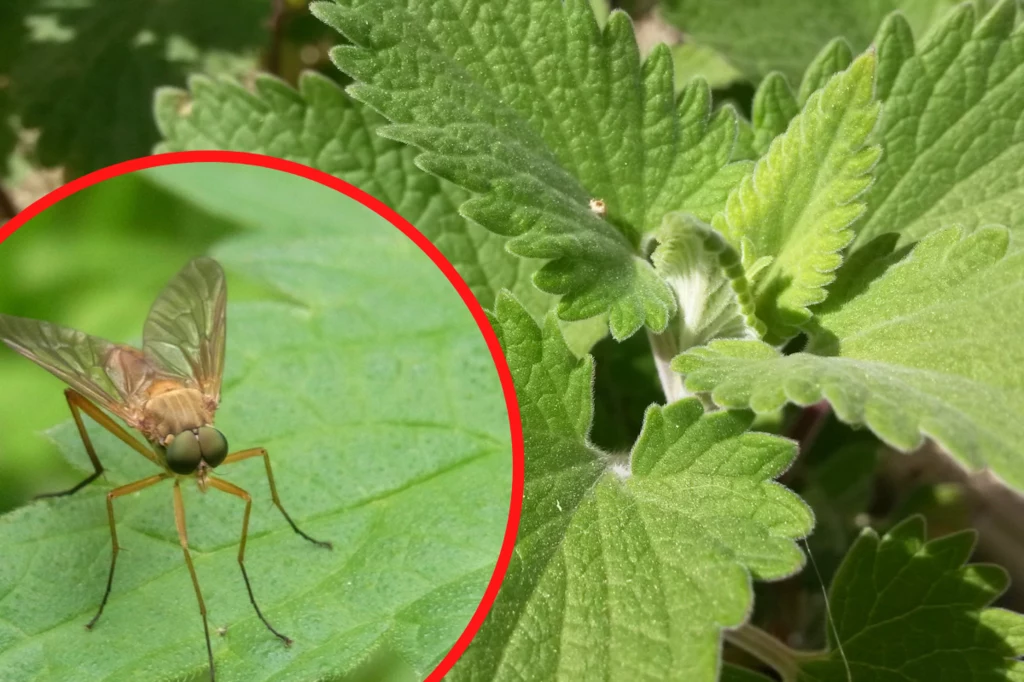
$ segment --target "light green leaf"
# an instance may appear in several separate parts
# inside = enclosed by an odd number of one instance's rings
[[[971,530],[925,542],[925,525],[922,517],[911,517],[880,538],[872,529],[866,529],[851,548],[829,590],[834,628],[827,629],[831,651],[823,658],[802,663],[799,679],[806,682],[823,682],[852,679],[861,682],[928,682],[941,679],[975,682],[1018,681],[1024,673],[1024,662],[1017,660],[1024,652],[1019,633],[1024,629],[1024,615],[987,606],[1005,590],[1009,581],[1004,569],[990,564],[965,564],[973,549],[976,534]]]
[[[958,0],[875,0],[855,3],[823,2],[816,0],[764,0],[752,3],[746,0],[662,0],[663,14],[692,40],[719,51],[750,79],[756,81],[773,71],[780,71],[793,83],[797,82],[822,46],[840,35],[858,52],[868,47],[874,33],[884,17],[899,8],[916,30],[922,31],[956,4]],[[975,4],[986,5],[988,0],[975,0]]]
[[[537,680],[654,679],[716,680],[718,674],[721,630],[745,621],[752,603],[750,574],[762,579],[778,578],[798,571],[803,559],[793,540],[808,533],[813,519],[800,499],[770,480],[788,466],[795,452],[792,442],[777,437],[748,432],[750,413],[725,412],[703,415],[699,400],[649,407],[642,433],[627,461],[596,450],[587,440],[592,414],[592,359],[575,359],[564,345],[552,315],[541,329],[512,297],[499,296],[495,320],[517,386],[526,441],[526,487],[516,554],[491,615],[450,677],[455,680]]]
[[[762,80],[755,92],[752,107],[752,119],[749,124],[741,119],[741,134],[746,146],[739,151],[743,158],[756,159],[766,153],[772,141],[784,132],[789,124],[814,92],[824,87],[831,77],[848,68],[853,59],[850,45],[843,38],[835,38],[815,57],[805,73],[799,89],[799,94],[795,94],[784,76],[778,72],[771,73]]]
[[[807,307],[825,300],[825,286],[834,279],[833,273],[843,260],[839,252],[854,238],[851,226],[865,209],[858,198],[871,183],[871,169],[878,159],[879,148],[864,144],[877,119],[878,107],[872,96],[874,58],[865,54],[808,99],[801,114],[792,120],[785,134],[775,139],[766,155],[730,195],[724,212],[715,216],[711,224],[735,246],[750,244],[743,252],[744,266],[751,266],[759,257],[770,256],[774,259],[752,283],[759,318],[768,326],[766,340],[775,344],[791,336],[812,316]]]
[[[724,88],[741,79],[742,75],[721,56],[712,49],[692,43],[686,42],[671,46],[675,78],[676,89],[681,90],[695,78],[700,77],[704,79],[712,89]]]
[[[869,208],[858,235],[858,246],[885,232],[900,232],[906,242],[915,241],[937,228],[957,224],[970,229],[995,221],[1016,230],[1024,226],[1024,100],[1024,27],[1015,27],[1016,1],[1004,0],[982,20],[976,22],[974,8],[966,3],[951,12],[943,23],[923,38],[915,52],[911,29],[899,14],[888,18],[876,39],[879,62],[879,93],[885,102],[876,136],[885,150],[876,172],[877,181],[864,198]]]
[[[722,341],[681,355],[672,366],[686,376],[686,387],[693,391],[709,391],[716,404],[772,412],[788,401],[805,406],[826,398],[844,422],[866,425],[891,446],[904,450],[915,449],[929,436],[969,469],[989,467],[1014,487],[1024,487],[1024,355],[1024,249],[1008,249],[1008,233],[1004,228],[986,227],[964,238],[954,227],[931,234],[895,266],[900,253],[884,258],[885,239],[847,264],[814,325],[807,351],[784,357],[776,350],[759,342]]]
[[[476,324],[441,272],[400,232],[341,194],[289,175],[263,169],[217,165],[242,171],[251,195],[298,199],[288,209],[304,230],[268,230],[258,224],[214,249],[233,282],[249,283],[247,301],[229,295],[225,388],[217,423],[235,448],[267,446],[282,502],[310,535],[334,541],[334,551],[319,550],[295,535],[271,503],[263,467],[257,459],[218,471],[252,493],[254,500],[245,564],[264,615],[296,642],[287,649],[267,631],[250,606],[236,560],[243,505],[214,491],[203,497],[191,485],[184,489],[191,547],[213,628],[227,626],[227,634],[212,641],[220,680],[340,679],[380,648],[390,649],[422,678],[455,642],[479,602],[496,560],[508,513],[511,468],[508,417],[494,365]],[[93,632],[82,628],[97,606],[108,573],[110,539],[103,495],[110,487],[154,473],[152,465],[101,429],[89,426],[107,470],[106,479],[67,499],[35,503],[0,518],[0,677],[13,680],[179,680],[205,676],[206,657],[197,605],[175,532],[169,483],[114,502],[122,544],[111,599]],[[52,435],[80,471],[89,466],[73,424],[63,423]],[[165,173],[193,173],[192,164],[161,169]]]
[[[582,319],[609,311],[609,326],[615,338],[626,338],[645,324],[653,330],[663,329],[674,310],[671,294],[644,257],[644,241],[667,211],[685,209],[705,219],[720,208],[728,191],[746,170],[743,164],[727,165],[735,136],[735,116],[729,108],[712,115],[709,89],[699,80],[674,97],[671,53],[659,45],[642,64],[629,19],[623,12],[613,12],[602,30],[586,1],[486,0],[465,13],[446,3],[416,3],[403,0],[344,0],[313,5],[313,12],[343,33],[353,44],[335,48],[331,55],[337,65],[357,81],[348,91],[395,123],[381,133],[423,149],[416,162],[423,168],[479,194],[460,207],[462,213],[492,231],[511,237],[507,248],[520,256],[548,260],[533,278],[539,289],[561,296],[557,309],[562,320]],[[591,199],[604,200],[606,215],[589,209]]]

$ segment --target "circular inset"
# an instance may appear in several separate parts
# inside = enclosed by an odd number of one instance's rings
[[[0,435],[0,505],[30,488],[48,498],[0,516],[0,658],[8,679],[143,679],[211,674],[222,680],[338,679],[361,675],[440,679],[468,644],[492,604],[510,558],[522,496],[522,437],[511,377],[483,311],[454,269],[415,228],[370,196],[333,177],[276,158],[233,153],[201,152],[157,156],[114,166],[60,188],[3,226],[0,239],[27,225],[0,248],[6,296],[0,298],[0,339],[31,362],[5,351],[0,358],[5,383],[26,388],[0,399],[4,421],[15,426]],[[45,442],[31,434],[69,408],[72,416],[47,432],[55,445],[48,465]],[[35,464],[52,472],[49,486],[30,478]]]

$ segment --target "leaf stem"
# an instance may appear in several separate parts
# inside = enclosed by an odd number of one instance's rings
[[[0,223],[5,222],[15,216],[19,212],[16,205],[11,197],[4,187],[0,185]]]
[[[752,655],[778,672],[781,677],[782,682],[796,682],[799,674],[799,660],[806,657],[802,652],[798,652],[765,631],[753,625],[745,624],[737,629],[725,631],[725,640]]]
[[[651,347],[660,383],[666,399],[666,404],[680,400],[691,395],[686,389],[681,375],[672,370],[670,364],[672,360],[678,353],[678,347],[671,325],[663,333],[656,333],[646,330]]]

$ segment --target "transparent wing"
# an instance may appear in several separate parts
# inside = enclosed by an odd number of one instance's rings
[[[151,307],[143,332],[143,349],[147,356],[155,360],[163,370],[197,387],[216,404],[219,400],[225,345],[226,283],[222,267],[212,258],[200,257],[189,262],[167,285]]]
[[[38,320],[0,314],[0,338],[7,346],[46,369],[83,395],[134,425],[136,421],[135,409],[138,397],[151,382],[156,370],[136,349],[118,345],[74,329]]]

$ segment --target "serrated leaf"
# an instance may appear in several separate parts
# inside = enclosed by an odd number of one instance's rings
[[[943,678],[968,682],[1020,680],[1024,665],[1019,659],[1024,653],[1018,633],[1024,628],[1024,615],[988,607],[1008,586],[1006,571],[994,565],[966,564],[975,543],[975,533],[970,530],[925,542],[925,525],[922,517],[911,517],[880,538],[872,529],[866,529],[851,548],[829,590],[834,627],[827,630],[831,650],[823,659],[802,662],[799,679],[808,682],[854,679],[860,682],[926,682]]]
[[[754,95],[750,124],[741,119],[740,124],[745,146],[739,150],[740,158],[756,159],[766,153],[772,141],[784,132],[791,121],[814,92],[824,87],[831,77],[848,68],[853,59],[850,44],[841,38],[836,38],[822,49],[808,67],[800,84],[799,93],[794,93],[785,77],[779,72],[770,73],[761,81]]]
[[[879,58],[879,93],[885,103],[876,136],[885,149],[876,171],[877,181],[864,198],[869,208],[858,234],[858,246],[885,232],[899,232],[908,243],[938,228],[955,224],[971,229],[994,221],[1016,230],[1024,226],[1024,110],[1024,27],[1016,26],[1017,2],[1005,0],[977,23],[973,6],[965,3],[954,10],[914,47],[912,31],[901,15],[889,16],[876,38]]]
[[[592,413],[592,359],[577,359],[565,348],[552,315],[541,329],[512,297],[500,296],[495,319],[518,390],[526,443],[526,469],[523,516],[513,561],[491,615],[451,675],[454,680],[539,680],[654,679],[715,680],[718,672],[721,630],[746,620],[752,602],[750,575],[769,580],[793,573],[803,562],[793,539],[807,534],[813,520],[798,497],[769,480],[787,467],[795,452],[792,442],[774,436],[745,432],[751,421],[749,413],[719,412],[703,416],[700,402],[692,399],[648,410],[643,431],[627,463],[597,451],[587,440]]]
[[[334,552],[321,551],[297,537],[271,503],[263,467],[255,460],[217,470],[252,493],[254,502],[245,564],[264,615],[296,642],[287,650],[265,629],[250,605],[236,564],[242,507],[237,499],[184,487],[190,544],[213,628],[227,625],[227,634],[212,641],[220,680],[339,679],[383,646],[396,654],[422,678],[452,645],[478,604],[495,563],[507,519],[510,472],[508,416],[491,357],[477,327],[443,274],[400,232],[340,193],[287,174],[252,167],[212,164],[207,167],[236,169],[245,181],[222,186],[249,189],[249,198],[275,196],[303,229],[266,230],[257,224],[213,250],[230,274],[260,284],[244,302],[229,298],[225,387],[217,423],[235,447],[264,445],[270,450],[280,499],[309,534],[334,541]],[[114,501],[122,551],[109,603],[92,633],[82,628],[99,603],[107,573],[111,545],[103,494],[113,485],[155,473],[152,465],[101,429],[90,426],[108,478],[67,499],[33,504],[0,518],[0,678],[16,680],[182,680],[205,675],[206,657],[194,594],[175,531],[169,487],[159,487]],[[52,434],[78,470],[89,464],[70,419]],[[192,174],[192,164],[159,169],[164,173]]]
[[[883,440],[902,451],[916,449],[926,436],[934,440],[968,469],[989,467],[1014,487],[1024,488],[1024,391],[1024,249],[1008,249],[1008,232],[1003,228],[987,227],[963,238],[960,229],[950,228],[931,234],[895,265],[903,250],[888,258],[871,250],[834,284],[835,295],[816,319],[807,351],[785,357],[763,343],[726,341],[688,352],[673,362],[673,367],[686,375],[686,387],[693,391],[709,391],[716,404],[772,412],[788,401],[805,406],[827,398],[839,418],[851,424],[866,424]]]
[[[642,64],[628,16],[614,11],[602,30],[586,1],[486,0],[465,13],[447,4],[406,2],[402,0],[346,0],[313,5],[314,13],[343,33],[354,45],[334,48],[334,62],[357,81],[348,91],[394,122],[382,133],[421,148],[419,166],[479,194],[461,206],[462,213],[491,230],[510,237],[508,249],[521,256],[549,260],[534,276],[538,288],[560,296],[558,311],[563,319],[582,319],[608,311],[611,333],[621,340],[644,326],[662,330],[674,310],[670,292],[653,272],[641,249],[645,237],[668,211],[684,209],[706,219],[722,205],[725,194],[745,170],[742,164],[727,165],[735,136],[735,115],[728,109],[713,115],[707,84],[693,83],[676,100],[668,47],[658,46]],[[597,215],[588,208],[591,198],[605,201],[606,215]]]
[[[183,84],[187,72],[203,69],[210,54],[230,52],[248,68],[255,68],[256,52],[267,40],[266,8],[251,0],[216,2],[193,0],[151,3],[131,0],[85,0],[77,2],[58,1],[35,4],[27,17],[35,28],[11,69],[11,92],[22,127],[40,130],[34,154],[44,167],[62,166],[68,175],[75,176],[125,160],[148,154],[158,135],[149,112],[151,94],[158,85]]]
[[[808,99],[802,112],[791,121],[785,134],[775,139],[766,155],[730,195],[724,211],[713,218],[712,225],[735,246],[750,245],[743,253],[745,267],[753,264],[759,257],[770,256],[774,259],[752,284],[759,317],[767,326],[766,340],[776,344],[790,337],[810,318],[809,306],[825,300],[825,288],[843,259],[839,252],[853,239],[852,224],[865,210],[858,198],[871,183],[871,170],[878,158],[879,148],[865,144],[877,120],[878,107],[873,98],[874,58],[865,54]]]
[[[723,54],[750,79],[756,81],[773,71],[780,71],[795,85],[821,47],[834,38],[843,37],[858,52],[867,47],[875,30],[888,13],[900,9],[916,29],[922,31],[950,8],[957,4],[957,0],[881,0],[865,3],[819,2],[815,0],[771,0],[753,3],[742,0],[662,0],[663,15],[697,43],[711,47]],[[988,0],[980,0],[974,4],[985,5]]]

